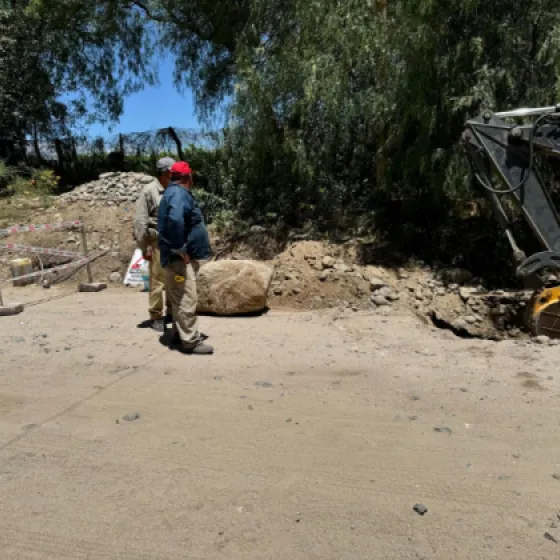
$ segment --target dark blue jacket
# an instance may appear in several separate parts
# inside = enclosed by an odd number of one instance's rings
[[[159,206],[158,217],[158,244],[161,254],[161,265],[166,268],[171,261],[181,257],[176,253],[187,254],[192,260],[205,260],[210,258],[212,254],[208,234],[200,208],[193,195],[184,187],[172,182],[165,190]]]

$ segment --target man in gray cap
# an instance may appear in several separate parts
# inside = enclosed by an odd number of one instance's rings
[[[164,191],[169,184],[171,167],[176,163],[171,157],[165,157],[156,162],[157,178],[145,186],[137,202],[134,224],[134,236],[138,246],[142,250],[144,259],[149,262],[150,282],[149,309],[151,327],[158,332],[165,332],[165,319],[163,314],[164,294],[165,286],[164,275],[160,260],[160,252],[158,246],[158,234],[157,225],[159,205]],[[167,296],[167,314],[171,315],[171,307]]]

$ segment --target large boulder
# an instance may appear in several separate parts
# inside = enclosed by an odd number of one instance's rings
[[[223,316],[257,312],[264,310],[266,307],[269,290],[272,279],[272,269],[263,263],[247,260],[223,260],[210,262],[201,267],[197,279],[198,306],[197,311],[203,313],[211,313]]]

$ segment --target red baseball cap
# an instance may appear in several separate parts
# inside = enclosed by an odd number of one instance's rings
[[[173,164],[170,170],[172,174],[175,174],[183,176],[192,174],[192,170],[187,162],[181,161],[180,161]]]

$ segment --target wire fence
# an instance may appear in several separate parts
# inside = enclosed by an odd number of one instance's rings
[[[25,147],[25,158],[30,165],[50,164],[54,166],[61,167],[81,156],[95,155],[110,158],[120,158],[135,156],[151,156],[163,153],[174,154],[181,160],[186,148],[194,146],[198,148],[212,149],[218,145],[222,136],[221,131],[206,132],[190,129],[169,127],[134,133],[118,134],[108,137],[99,137],[77,136],[69,138],[60,138],[49,141],[38,141],[28,140]]]

